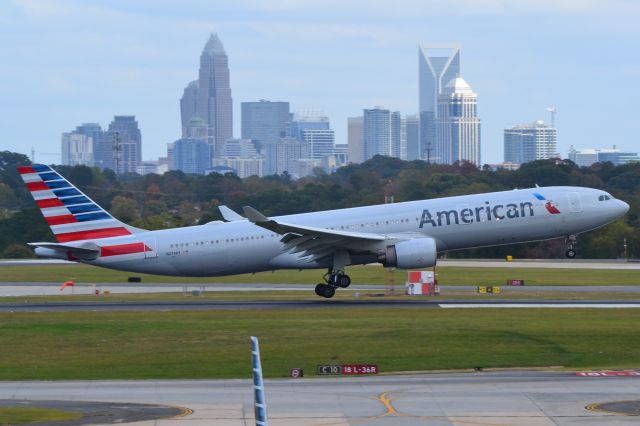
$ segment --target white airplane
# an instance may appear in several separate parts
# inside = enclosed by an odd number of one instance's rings
[[[266,217],[250,206],[243,207],[245,218],[223,205],[219,209],[226,222],[216,221],[197,226],[151,231],[134,228],[116,219],[49,166],[35,164],[18,169],[58,242],[31,242],[38,257],[64,259],[124,271],[177,276],[218,276],[283,269],[304,269],[327,268],[323,283],[316,285],[316,295],[332,298],[337,288],[349,287],[351,280],[345,272],[346,266],[379,262],[385,266],[405,269],[435,267],[438,252],[486,246],[518,243],[566,237],[568,258],[576,257],[576,235],[609,223],[623,216],[629,209],[628,204],[601,190],[581,187],[545,187],[433,199],[273,217]]]

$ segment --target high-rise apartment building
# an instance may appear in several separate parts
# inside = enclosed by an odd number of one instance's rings
[[[443,164],[451,164],[457,161],[468,161],[480,167],[480,120],[477,115],[477,96],[467,82],[462,77],[456,77],[447,84],[438,99],[438,111],[436,123],[436,147],[432,161]]]
[[[309,159],[321,159],[328,156],[333,155],[335,146],[335,134],[334,130],[330,128],[329,118],[319,113],[307,113],[303,114],[294,114],[292,120],[288,126],[287,136],[297,139],[302,142],[304,142],[308,145],[309,155]]]
[[[180,170],[188,174],[202,174],[211,167],[211,145],[204,141],[199,139],[182,138],[173,143],[173,154],[175,169]]]
[[[224,142],[232,137],[233,129],[232,104],[228,60],[224,47],[216,34],[211,34],[200,57],[199,79],[195,81],[190,82],[186,88],[180,101],[182,129],[183,138],[188,138],[188,130],[190,121],[195,117],[203,120],[207,128],[207,142],[212,148],[212,152],[217,152],[221,149]]]
[[[610,162],[615,165],[621,165],[633,162],[640,162],[640,156],[638,152],[624,152],[614,146],[611,148],[587,149],[576,149],[572,146],[569,152],[569,159],[581,167],[588,167],[596,163]]]
[[[376,155],[390,156],[400,158],[406,155],[406,136],[405,123],[399,112],[392,112],[381,107],[376,107],[372,109],[365,109],[363,116],[363,137],[364,159],[365,161]]]
[[[302,144],[296,138],[285,138],[292,118],[289,102],[261,100],[257,102],[242,102],[241,107],[241,129],[242,139],[251,139],[264,157],[264,173],[268,175],[293,170],[286,163],[285,159],[295,154],[295,143]]]
[[[135,173],[138,165],[141,161],[141,153],[142,149],[141,142],[141,132],[134,115],[128,116],[114,116],[114,120],[109,124],[107,137],[111,139],[113,150],[113,169],[117,174],[128,173]]]
[[[372,109],[365,109],[363,115],[363,131],[364,161],[368,160],[377,155],[390,156],[391,152],[391,114],[389,110],[381,107],[376,107]]]
[[[96,150],[100,148],[100,144],[104,137],[103,131],[98,123],[84,123],[71,132],[63,133],[61,139],[61,159],[63,165],[75,165],[100,166],[100,164],[96,164]]]
[[[259,145],[267,143],[276,142],[286,135],[288,126],[292,119],[292,115],[290,112],[289,102],[261,100],[257,102],[242,102],[241,107],[241,135],[242,139],[251,139]]]
[[[364,121],[363,115],[359,117],[348,117],[348,159],[350,163],[359,164],[365,161],[364,152],[364,133],[363,129]]]
[[[516,125],[510,128],[504,130],[504,161],[509,163],[522,164],[532,161],[557,157],[557,133],[556,129],[540,120],[529,123]]]
[[[438,100],[446,85],[461,73],[460,60],[460,45],[453,43],[444,44],[423,44],[419,46],[419,108],[420,130],[420,157],[431,162],[433,151],[436,145],[436,122],[438,115]]]
[[[417,115],[407,115],[405,118],[406,149],[406,160],[411,161],[416,160],[421,158],[420,151],[419,123],[419,119]]]

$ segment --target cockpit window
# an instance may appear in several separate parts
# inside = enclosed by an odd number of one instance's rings
[[[607,195],[600,195],[598,199],[598,201],[602,201],[611,200],[611,196]]]

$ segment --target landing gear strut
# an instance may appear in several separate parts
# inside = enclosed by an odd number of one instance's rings
[[[574,259],[576,257],[577,253],[577,248],[576,250],[577,242],[577,236],[575,235],[570,235],[565,238],[566,245],[567,243],[566,257],[570,259]]]
[[[335,294],[336,288],[347,288],[351,283],[351,278],[342,271],[334,270],[330,268],[323,278],[326,283],[321,283],[316,285],[315,289],[315,293],[319,296],[327,298],[332,298]]]

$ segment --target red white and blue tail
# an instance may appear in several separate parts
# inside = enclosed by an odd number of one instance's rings
[[[63,243],[130,235],[142,231],[127,225],[116,219],[49,166],[40,164],[34,164],[30,166],[19,167],[18,171],[50,227],[58,242]]]

